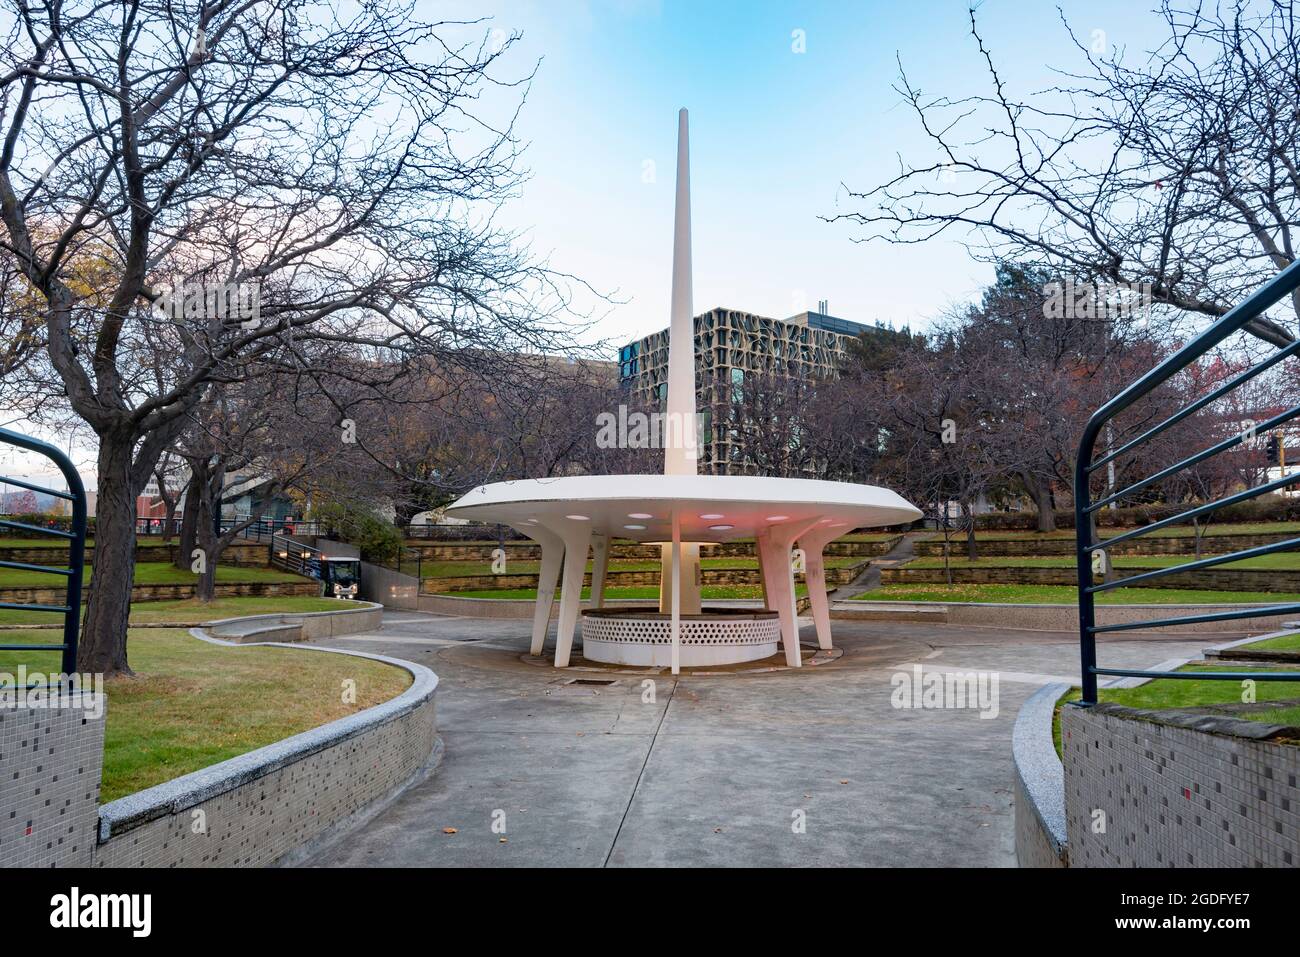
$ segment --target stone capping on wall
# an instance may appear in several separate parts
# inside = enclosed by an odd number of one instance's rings
[[[406,670],[414,677],[411,687],[391,700],[275,743],[107,803],[99,808],[99,844],[104,843],[154,819],[179,813],[351,738],[402,717],[421,707],[433,697],[438,684],[438,677],[430,669],[415,663],[364,652],[277,643],[261,643],[262,647],[286,647],[311,652],[348,655],[383,662]],[[222,645],[233,644],[211,637],[201,628],[192,628],[190,634],[200,640]]]
[[[1028,806],[1022,809],[1017,806],[1017,817],[1024,811],[1033,815],[1042,839],[1055,854],[1063,867],[1067,857],[1067,845],[1063,764],[1056,752],[1052,735],[1052,721],[1056,703],[1070,688],[1068,684],[1056,683],[1041,687],[1021,706],[1013,726],[1012,739],[1013,766],[1019,785],[1017,797],[1022,797]],[[1018,860],[1026,852],[1017,840]],[[1020,860],[1021,866],[1027,866],[1026,860]]]
[[[1140,709],[1113,703],[1100,702],[1089,709],[1092,713],[1160,725],[1187,729],[1218,736],[1256,741],[1300,741],[1300,728],[1271,724],[1212,714],[1197,714],[1177,709],[1164,709],[1160,710]]]

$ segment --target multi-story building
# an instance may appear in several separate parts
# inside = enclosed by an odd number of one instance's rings
[[[743,474],[749,470],[742,431],[733,427],[736,406],[741,402],[747,377],[787,377],[820,382],[838,375],[849,341],[861,335],[885,330],[828,315],[822,302],[822,312],[807,311],[781,321],[731,309],[715,308],[694,318],[697,408],[703,414],[702,447],[698,465],[700,473]],[[646,409],[663,408],[666,401],[669,330],[665,329],[619,349],[619,380],[632,403]]]

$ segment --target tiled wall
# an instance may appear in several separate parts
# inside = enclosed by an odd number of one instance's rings
[[[38,708],[0,705],[0,867],[89,866],[94,851],[98,818],[98,801],[103,751],[104,717],[92,717],[84,707]]]
[[[86,710],[0,707],[0,868],[67,866],[133,867],[142,866],[254,866],[274,863],[406,782],[437,753],[435,698],[431,692],[419,705],[385,722],[340,739],[266,773],[240,781],[204,800],[122,827],[100,843],[99,790],[103,757],[104,719],[88,717]]]
[[[1237,735],[1259,735],[1265,726],[1229,719],[1199,719],[1218,733],[1195,729],[1173,721],[1113,705],[1099,705],[1092,709],[1064,708],[1061,717],[1070,866],[1239,867],[1269,866],[1294,867],[1300,859],[1300,747]],[[1104,833],[1096,832],[1094,811],[1104,812]]]
[[[427,762],[437,743],[434,697],[431,693],[420,707],[203,801],[112,835],[95,850],[95,867],[152,867],[259,866],[271,864],[402,784]]]

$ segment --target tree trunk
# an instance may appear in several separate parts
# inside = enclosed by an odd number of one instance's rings
[[[163,532],[162,544],[166,545],[170,544],[173,534],[172,530],[175,517],[176,505],[176,498],[172,497],[164,497],[165,509],[165,522]]]
[[[966,520],[966,534],[967,556],[970,561],[974,562],[978,559],[975,522],[975,518],[973,508],[968,506],[963,506],[963,510]]]
[[[215,523],[217,505],[224,482],[224,468],[220,466],[210,469],[205,466],[195,473],[201,480],[198,487],[198,505],[196,517],[196,534],[197,546],[202,552],[204,564],[196,585],[196,597],[204,604],[211,602],[215,596],[216,572],[221,552],[229,539],[223,540],[216,530]]]
[[[215,596],[215,577],[217,562],[216,536],[214,532],[210,501],[204,501],[198,510],[197,525],[197,547],[202,552],[204,563],[196,584],[196,596],[199,601],[206,604],[212,601]]]
[[[952,571],[950,566],[951,546],[951,528],[948,519],[947,505],[945,501],[941,507],[936,507],[936,514],[941,515],[942,528],[944,539],[943,555],[946,585],[951,587],[953,583]]]
[[[130,436],[101,435],[97,464],[96,525],[93,574],[77,657],[78,671],[109,675],[132,674],[127,661],[127,625],[130,611],[135,557],[135,498],[130,476],[133,446]]]
[[[1056,531],[1056,525],[1050,485],[1039,477],[1026,475],[1022,477],[1028,491],[1035,504],[1037,511],[1037,531],[1045,533]]]
[[[178,545],[174,563],[178,569],[189,570],[192,559],[192,553],[196,545],[196,526],[199,494],[195,477],[192,470],[185,492],[184,507]]]

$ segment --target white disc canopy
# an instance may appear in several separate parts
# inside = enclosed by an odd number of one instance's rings
[[[911,524],[922,513],[894,492],[880,487],[812,479],[697,474],[696,410],[687,113],[679,111],[671,306],[666,405],[671,427],[664,451],[664,474],[590,475],[499,482],[474,488],[445,511],[453,518],[509,525],[542,546],[530,649],[534,656],[542,653],[557,585],[562,586],[554,665],[568,667],[590,552],[590,610],[583,614],[584,657],[594,661],[640,666],[669,664],[676,675],[682,666],[728,665],[771,657],[782,642],[788,667],[801,667],[794,566],[802,567],[820,649],[832,649],[823,550],[828,543],[856,528]],[[705,615],[700,603],[703,576],[699,546],[754,538],[764,610],[739,616],[716,609]],[[612,539],[662,544],[659,612],[604,609],[604,594]]]
[[[594,534],[646,543],[671,541],[673,514],[677,513],[682,541],[716,543],[753,538],[774,526],[822,526],[836,538],[857,528],[907,524],[922,516],[920,511],[897,494],[882,487],[819,480],[744,476],[639,474],[562,477],[501,482],[478,487],[461,498],[445,512],[454,518],[507,524],[525,531],[529,525],[586,524]]]

